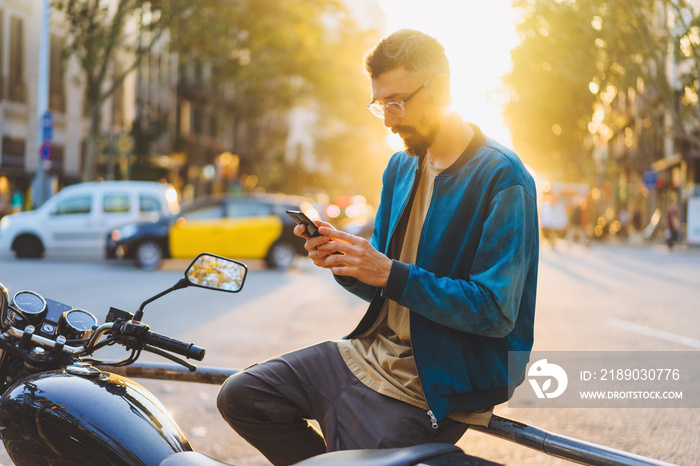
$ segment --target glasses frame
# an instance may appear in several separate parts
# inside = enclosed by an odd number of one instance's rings
[[[366,107],[373,115],[379,118],[384,118],[386,110],[398,117],[403,117],[406,113],[405,104],[427,86],[431,82],[437,78],[445,74],[440,74],[431,78],[425,82],[417,89],[401,101],[393,102],[389,102],[385,104],[382,104],[375,100],[372,100]]]

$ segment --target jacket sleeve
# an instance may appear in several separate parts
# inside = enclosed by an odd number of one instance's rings
[[[369,302],[373,296],[377,288],[360,281],[352,277],[333,275],[336,281],[347,290],[364,300]]]
[[[538,253],[538,233],[536,201],[521,185],[517,184],[503,189],[494,196],[489,206],[476,253],[468,276],[456,278],[448,277],[438,277],[433,273],[414,265],[394,261],[388,284],[382,291],[384,297],[389,298],[439,324],[465,332],[491,337],[504,337],[514,328],[527,276]]]

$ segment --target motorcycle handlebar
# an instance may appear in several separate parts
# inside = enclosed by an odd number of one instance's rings
[[[30,340],[37,344],[51,348],[56,347],[56,342],[48,338],[39,335],[33,334],[34,330],[34,326],[27,326],[27,329],[23,330],[18,329],[12,326],[2,330],[15,338],[22,338],[27,331],[31,335]],[[74,355],[82,355],[85,351],[84,346],[72,346],[65,344],[67,345],[62,345],[62,351]]]
[[[149,331],[145,338],[146,343],[164,350],[181,355],[187,358],[199,361],[203,360],[206,350],[192,343],[187,343],[153,332]]]
[[[178,354],[187,358],[199,361],[203,360],[206,350],[192,343],[187,343],[148,330],[144,338],[146,343],[164,350]],[[107,323],[99,327],[85,346],[78,346],[78,347],[62,344],[62,351],[74,355],[81,355],[86,353],[86,348],[92,348],[102,335],[114,328],[114,323]],[[22,338],[26,333],[30,333],[30,340],[35,343],[51,348],[56,347],[56,342],[52,340],[39,335],[34,334],[34,328],[30,325],[27,329],[21,330],[10,326],[3,331],[17,338]]]

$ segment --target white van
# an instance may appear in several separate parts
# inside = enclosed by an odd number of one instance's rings
[[[94,255],[103,256],[108,232],[124,224],[139,221],[155,221],[160,215],[171,215],[179,212],[178,196],[172,185],[157,182],[137,181],[103,181],[82,183],[68,186],[57,193],[36,210],[14,213],[0,219],[0,254],[14,253],[17,258],[36,258],[55,253],[62,255]]]

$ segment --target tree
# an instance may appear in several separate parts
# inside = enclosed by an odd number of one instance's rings
[[[268,189],[292,192],[320,189],[365,189],[367,168],[378,160],[377,141],[382,142],[384,133],[364,107],[368,95],[361,57],[377,34],[358,30],[341,0],[307,0],[301,3],[282,0],[207,0],[179,22],[173,44],[184,66],[193,61],[210,64],[211,72],[203,83],[209,88],[197,100],[197,105],[234,115],[238,126],[247,128],[245,144],[238,140],[235,151]],[[316,112],[318,118],[312,129],[316,138],[315,153],[331,171],[331,177],[319,167],[310,170],[298,161],[285,161],[288,111],[296,106],[305,106]]]
[[[642,0],[631,2],[624,0],[516,0],[513,5],[521,9],[523,19],[518,28],[522,43],[512,52],[514,68],[505,80],[512,95],[505,112],[512,128],[514,145],[531,156],[536,169],[559,172],[564,178],[578,177],[586,173],[584,162],[594,147],[584,141],[607,143],[612,137],[640,141],[634,150],[639,161],[647,164],[663,155],[663,138],[671,137],[683,147],[700,147],[700,79],[700,18],[689,0]],[[629,113],[629,101],[635,99],[634,114]]]
[[[700,18],[697,7],[693,7],[692,2],[687,0],[646,0],[629,3],[623,0],[608,0],[601,16],[600,33],[605,45],[601,61],[607,73],[606,80],[615,90],[623,91],[630,88],[638,90],[640,79],[645,89],[638,94],[644,103],[645,117],[657,117],[670,114],[671,123],[666,129],[666,135],[687,147],[700,147],[700,106],[697,98],[700,93]]]
[[[96,179],[95,167],[102,116],[101,109],[104,102],[115,93],[126,77],[130,73],[137,67],[145,53],[162,37],[176,15],[185,11],[186,2],[177,0],[53,0],[53,7],[66,18],[68,39],[65,54],[77,58],[82,72],[82,79],[85,89],[85,107],[90,123],[84,162],[81,175],[83,181]],[[141,31],[147,33],[147,39],[143,42],[135,40],[133,36],[126,33],[126,27],[129,22]],[[131,62],[115,73],[114,61],[119,53],[130,56]]]
[[[330,43],[323,61],[326,65],[321,76],[326,84],[321,87],[319,91],[317,151],[330,163],[330,175],[325,181],[324,186],[328,191],[342,194],[361,193],[372,203],[380,198],[381,176],[391,154],[387,141],[387,131],[382,122],[365,109],[371,98],[369,78],[364,74],[363,55],[378,39],[376,32],[370,31],[359,33],[352,23],[348,22],[337,27],[337,35]]]
[[[270,189],[300,188],[287,169],[282,171],[283,176],[263,178],[269,167],[284,162],[287,111],[295,106],[308,104],[319,111],[318,135],[317,156],[330,160],[333,167],[346,169],[350,159],[353,171],[346,184],[349,190],[356,180],[363,180],[363,159],[371,164],[377,144],[370,144],[369,134],[382,140],[381,127],[365,115],[364,103],[367,95],[361,60],[368,37],[352,23],[342,0],[306,0],[302,2],[281,0],[54,0],[54,6],[64,14],[69,30],[68,54],[78,57],[86,90],[86,105],[91,124],[82,179],[93,179],[102,105],[158,40],[167,40],[169,50],[178,57],[181,76],[189,69],[204,70],[191,84],[187,98],[195,109],[198,139],[190,162],[198,166],[210,163],[216,148],[206,146],[216,130],[216,119],[236,121],[237,147],[228,149],[241,156],[241,165],[256,173]],[[307,188],[338,187],[337,180],[325,180],[312,170],[297,175],[316,184]],[[145,142],[156,136],[147,120],[139,119],[134,125]],[[131,57],[131,62],[118,68],[112,67],[116,54]],[[139,28],[141,40],[126,32],[132,25]],[[180,150],[183,139],[173,135],[175,144]]]
[[[672,106],[677,124],[674,127],[674,137],[696,150],[700,149],[700,15],[697,8],[688,0],[669,0],[664,2],[667,14],[671,16],[673,26],[670,31],[669,39],[672,49],[676,75],[670,81],[669,91],[675,93],[679,100],[678,105]]]
[[[591,148],[582,144],[588,135],[587,125],[593,111],[595,96],[589,90],[589,84],[598,72],[594,41],[596,32],[591,26],[591,20],[594,15],[594,6],[588,1],[516,0],[513,5],[522,11],[522,22],[516,27],[521,41],[511,53],[513,65],[511,72],[503,78],[510,98],[503,114],[510,127],[514,146],[527,162],[537,171],[552,174],[559,179],[576,179],[590,170],[589,162]]]

